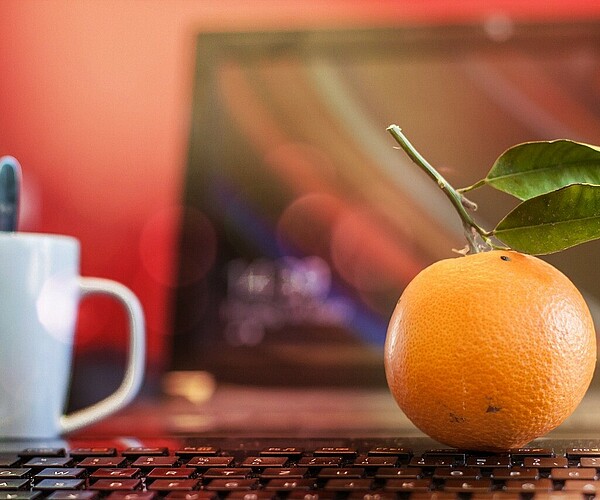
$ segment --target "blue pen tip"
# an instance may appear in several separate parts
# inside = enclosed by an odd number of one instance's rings
[[[0,159],[0,231],[16,231],[18,226],[19,206],[21,175],[21,167],[18,161],[12,156],[5,156]]]

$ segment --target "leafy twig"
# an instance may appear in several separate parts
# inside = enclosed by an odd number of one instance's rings
[[[416,150],[397,125],[390,125],[387,129],[398,143],[411,159],[416,164],[435,181],[456,209],[462,221],[465,234],[469,247],[470,252],[476,253],[493,249],[495,247],[490,240],[492,234],[479,226],[473,219],[466,208],[475,209],[476,205],[465,197],[448,183],[444,177]]]

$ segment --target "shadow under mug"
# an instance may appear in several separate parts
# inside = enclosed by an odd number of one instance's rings
[[[78,240],[70,236],[16,232],[12,233],[0,233],[0,438],[51,438],[73,431],[93,423],[121,409],[135,397],[141,386],[144,374],[145,356],[145,322],[141,304],[133,292],[122,284],[108,279],[80,277],[80,245]],[[122,305],[128,318],[129,340],[127,364],[123,380],[114,393],[96,403],[71,413],[65,414],[69,394],[75,333],[79,304],[82,298],[94,294],[110,295]]]

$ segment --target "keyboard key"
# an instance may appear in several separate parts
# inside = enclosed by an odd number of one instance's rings
[[[38,457],[66,457],[66,450],[63,448],[39,447],[41,448],[27,448],[21,451],[17,454],[24,459],[28,459]]]
[[[433,475],[433,479],[458,479],[456,478],[465,479],[478,479],[482,477],[481,469],[473,467],[439,467],[434,470]]]
[[[28,477],[33,469],[29,468],[12,468],[0,468],[0,479],[5,478],[19,478]]]
[[[342,463],[342,457],[326,456],[305,456],[298,461],[298,465],[302,467],[307,467],[312,469],[317,468],[327,467],[338,466]]]
[[[290,468],[268,468],[263,470],[259,475],[260,479],[274,479],[278,478],[289,479],[296,479],[303,478],[308,474],[308,469],[303,467],[292,467]]]
[[[148,487],[149,490],[164,493],[172,491],[190,491],[198,488],[200,484],[200,481],[196,479],[157,479],[151,483]]]
[[[112,468],[123,467],[127,460],[123,457],[106,457],[102,456],[100,457],[88,457],[79,462],[78,466],[86,468]]]
[[[477,467],[488,470],[496,468],[511,467],[512,463],[510,457],[506,456],[502,456],[490,455],[491,456],[477,457],[468,457],[467,460],[466,465],[472,467]]]
[[[185,458],[189,458],[197,456],[216,456],[220,452],[219,448],[211,446],[200,446],[196,447],[184,447],[177,450],[174,454],[180,457]]]
[[[115,491],[109,494],[106,500],[155,500],[158,498],[156,493],[151,491],[142,491],[138,490],[136,491]]]
[[[317,483],[312,479],[293,479],[273,479],[267,482],[265,488],[268,491],[286,492],[300,490],[310,490],[315,488]]]
[[[43,491],[64,490],[75,490],[83,488],[85,484],[85,480],[81,479],[43,479],[38,483],[34,485],[34,489]]]
[[[492,481],[486,478],[484,479],[448,479],[444,484],[443,488],[445,491],[459,493],[465,493],[486,492],[491,491]]]
[[[386,481],[384,487],[383,486],[384,491],[401,492],[407,493],[412,492],[421,492],[430,491],[433,485],[431,478],[426,478],[424,479],[390,479]]]
[[[254,488],[259,484],[257,479],[231,479],[215,479],[209,482],[205,487],[206,490],[211,491],[217,491],[225,493],[233,491],[250,490]]]
[[[90,476],[91,479],[115,479],[136,478],[140,476],[141,470],[138,468],[112,468],[100,468],[94,471]]]
[[[28,491],[14,491],[8,492],[0,491],[0,500],[33,500],[38,498],[42,496],[42,493],[39,491],[26,490]]]
[[[92,489],[106,492],[110,491],[123,490],[132,490],[137,489],[141,487],[141,480],[138,478],[134,479],[99,479],[91,484],[88,488]]]
[[[202,468],[229,467],[233,464],[234,458],[230,456],[196,456],[189,460],[186,465],[187,467]]]
[[[596,468],[600,468],[600,457],[584,457],[580,458],[580,467],[584,468],[587,467]]]
[[[571,479],[594,480],[598,480],[598,475],[595,468],[591,468],[569,467],[567,468],[555,468],[551,469],[550,473],[550,477],[554,480],[567,480]]]
[[[600,491],[600,486],[597,481],[591,481],[583,480],[571,479],[565,481],[562,491],[569,492],[574,492],[586,495],[596,495],[597,492]]]
[[[349,478],[360,478],[364,476],[364,469],[358,468],[323,468],[318,473],[317,477],[321,479],[338,478],[342,477]]]
[[[241,464],[242,467],[249,467],[255,470],[261,470],[268,467],[283,467],[287,464],[288,460],[287,456],[276,457],[270,456],[252,456],[246,458]]]
[[[47,498],[50,500],[95,500],[99,497],[98,492],[89,490],[79,490],[75,491],[63,490],[58,490],[51,493]]]
[[[130,465],[133,467],[141,468],[143,469],[161,467],[172,467],[176,466],[179,462],[179,458],[176,456],[147,456],[140,456]]]
[[[420,478],[423,472],[421,468],[416,467],[398,468],[383,467],[378,469],[375,474],[375,477],[379,479],[390,479],[394,478],[409,479],[415,479]]]
[[[568,459],[565,457],[528,457],[524,459],[523,463],[525,467],[535,467],[544,470],[544,469],[548,470],[554,468],[564,467],[568,467]]]
[[[23,466],[25,467],[36,468],[59,467],[68,467],[72,465],[73,461],[70,457],[50,456],[40,456],[29,459]]]
[[[332,457],[334,456],[339,457],[352,458],[357,455],[357,450],[352,448],[344,447],[322,447],[314,450],[313,455],[316,456],[323,456]]]
[[[219,496],[216,492],[200,491],[174,491],[168,493],[165,497],[165,499],[170,500],[218,500]]]
[[[510,456],[514,459],[512,461],[522,459],[526,457],[551,457],[555,456],[554,450],[549,448],[539,448],[533,447],[531,448],[523,448],[515,449],[510,451]]]
[[[369,469],[381,467],[388,466],[392,467],[398,464],[398,456],[377,456],[361,455],[354,460],[353,466],[360,467],[368,468]]]
[[[514,466],[510,468],[497,468],[492,470],[491,478],[501,480],[514,479],[519,479],[532,480],[539,479],[540,475],[539,469],[535,468],[531,468],[518,466]]]
[[[421,456],[428,457],[446,457],[455,459],[456,463],[465,463],[466,459],[466,452],[455,449],[450,448],[448,449],[441,448],[439,449],[434,449],[426,450]]]
[[[419,467],[429,469],[434,469],[438,467],[460,465],[464,465],[464,463],[457,463],[453,457],[438,456],[426,457],[415,457],[411,458],[409,462],[409,466],[414,467]]]
[[[223,478],[240,479],[248,478],[251,475],[252,471],[250,468],[211,468],[202,474],[202,479],[219,479]]]
[[[548,492],[553,491],[553,484],[551,480],[547,478],[540,478],[542,479],[534,480],[513,479],[506,481],[503,490],[510,493],[515,493],[528,494],[540,492]]]
[[[35,479],[55,479],[59,478],[66,479],[75,479],[80,478],[86,474],[86,469],[82,468],[46,468],[43,469],[35,475]]]
[[[338,498],[338,493],[334,492],[319,491],[317,492],[292,491],[286,496],[286,500],[333,500]]]
[[[304,448],[294,447],[268,447],[261,450],[259,454],[262,456],[284,456],[290,458],[300,458],[304,452]]]
[[[7,468],[13,467],[17,465],[19,463],[20,459],[21,458],[17,455],[13,454],[0,454],[0,467]]]
[[[441,491],[433,491],[428,493],[418,492],[412,493],[410,496],[410,500],[459,500],[463,497],[457,493]],[[478,499],[485,500],[490,500],[494,497],[488,497],[491,493],[474,493],[468,496],[470,500]],[[518,497],[514,499],[506,498],[507,494],[503,494],[503,499],[510,500],[522,500]]]
[[[25,478],[2,478],[0,481],[0,490],[19,490],[27,488],[29,485],[29,480]]]
[[[227,500],[275,500],[273,494],[267,491],[263,490],[255,490],[248,491],[239,491],[229,492],[227,495]]]
[[[359,490],[360,491],[366,491],[371,489],[373,481],[370,479],[353,479],[349,478],[341,479],[329,479],[325,484],[324,489],[327,491],[346,492]]]
[[[411,449],[400,447],[376,447],[369,449],[368,456],[396,456],[400,459],[408,460],[413,456],[413,452]]]
[[[529,499],[538,500],[590,500],[594,498],[593,496],[585,495],[582,496],[582,494],[577,492],[569,492],[560,490],[560,491],[555,490],[548,492],[537,492],[533,495],[525,495],[521,496],[521,500],[524,498],[527,500]]]
[[[600,457],[600,448],[570,448],[566,450],[566,457],[569,459],[578,460],[584,457]]]
[[[184,467],[186,468],[156,468],[152,470],[145,476],[149,479],[180,479],[189,478],[193,477],[196,473],[196,469],[190,468]]]
[[[164,447],[130,447],[122,452],[122,455],[126,457],[131,459],[140,457],[153,456],[164,456],[168,455],[168,448]]]
[[[70,450],[69,455],[76,459],[80,459],[88,457],[105,457],[116,456],[117,452],[114,447],[86,447],[84,448],[77,448]]]

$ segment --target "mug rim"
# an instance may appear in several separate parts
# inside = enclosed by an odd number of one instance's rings
[[[75,237],[70,235],[49,233],[25,232],[16,231],[14,232],[4,232],[0,231],[0,241],[15,240],[21,240],[40,241],[47,240],[66,243],[69,242],[78,245],[80,241]]]

